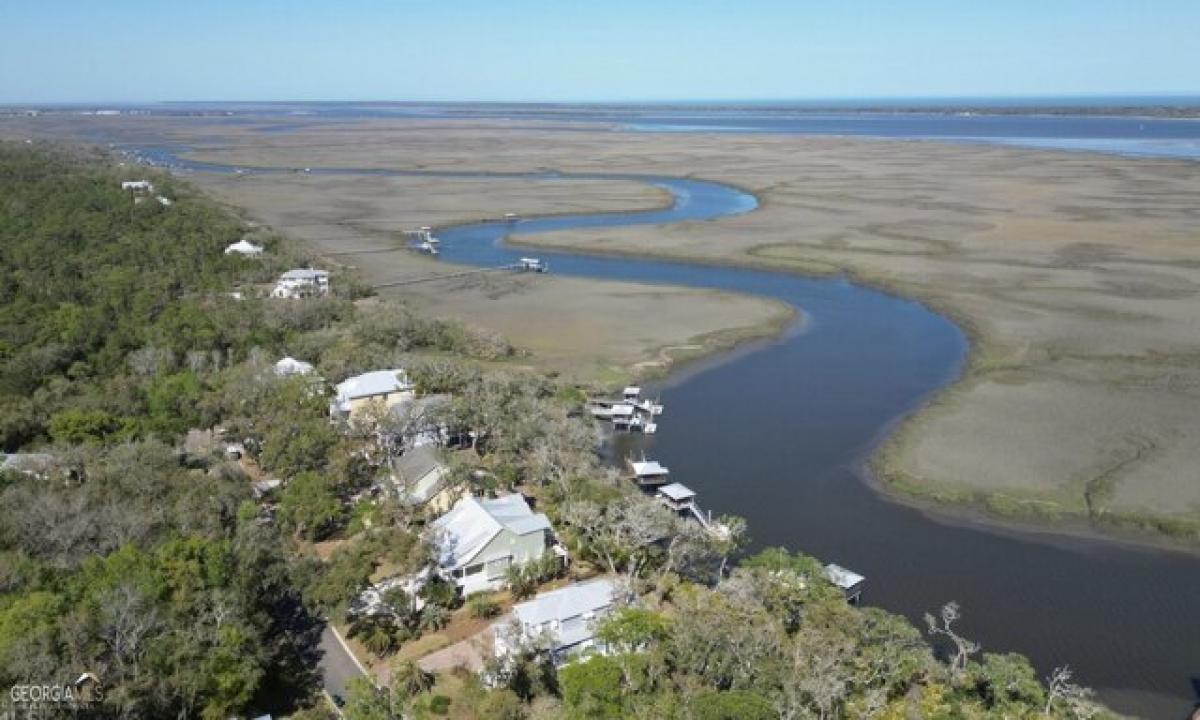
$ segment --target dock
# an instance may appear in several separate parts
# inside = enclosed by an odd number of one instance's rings
[[[512,263],[503,265],[483,268],[474,268],[455,272],[443,273],[438,273],[412,278],[375,284],[371,287],[378,289],[403,286],[421,283],[460,278],[501,271],[528,271],[528,269],[520,263]],[[540,270],[536,272],[546,272],[546,270]]]
[[[729,531],[727,527],[713,520],[711,513],[702,511],[697,503],[697,494],[685,485],[677,482],[672,482],[657,489],[654,498],[681,517],[691,519],[699,523],[703,529],[712,534],[725,537]]]
[[[611,421],[614,431],[641,432],[645,434],[653,434],[658,430],[655,418],[664,412],[664,406],[657,400],[642,399],[641,388],[637,386],[627,386],[619,398],[589,398],[588,403],[589,412],[598,419]]]

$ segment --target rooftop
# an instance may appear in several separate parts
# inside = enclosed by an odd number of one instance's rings
[[[835,564],[831,563],[825,566],[826,576],[831,582],[844,590],[848,590],[865,581],[865,577],[859,574]]]
[[[631,466],[634,472],[638,476],[645,476],[666,475],[669,473],[669,469],[661,464],[657,461],[649,460],[631,462]]]
[[[441,545],[441,566],[450,569],[457,568],[471,561],[497,534],[506,529],[519,536],[552,529],[549,520],[543,513],[534,513],[522,495],[511,494],[500,498],[490,499],[466,497],[458,501],[450,511],[433,522],[433,526],[444,533]]]
[[[305,268],[301,269],[295,269],[284,272],[281,276],[281,280],[314,280],[327,279],[329,274],[327,271],[310,268]]]
[[[689,488],[682,484],[675,482],[659,488],[658,493],[674,501],[679,502],[687,500],[696,497],[696,493]]]
[[[394,465],[396,472],[404,482],[413,482],[419,480],[440,467],[443,467],[442,456],[433,445],[422,445],[418,448],[414,448],[397,458]]]
[[[369,397],[407,390],[411,390],[413,386],[404,369],[394,369],[367,372],[357,376],[353,376],[336,385],[335,389],[337,398],[343,400],[350,400],[358,398]]]
[[[512,613],[523,625],[538,626],[551,621],[562,621],[591,612],[596,612],[612,605],[617,594],[615,585],[608,578],[599,578],[567,586],[560,589],[540,594],[531,600],[515,605]]]

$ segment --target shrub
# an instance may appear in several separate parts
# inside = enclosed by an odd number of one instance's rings
[[[472,617],[481,619],[494,618],[500,614],[501,607],[499,603],[494,599],[490,593],[476,593],[467,598],[467,604]]]

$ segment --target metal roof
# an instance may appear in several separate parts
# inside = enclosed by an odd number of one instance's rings
[[[463,498],[447,513],[434,521],[433,526],[442,531],[440,564],[445,568],[453,569],[468,563],[500,532],[505,529],[519,536],[552,528],[545,514],[535,514],[521,495],[516,493],[494,499]]]
[[[640,476],[657,475],[665,475],[669,473],[669,469],[661,464],[657,461],[649,460],[651,461],[644,460],[642,461],[635,461],[631,463],[632,468],[636,475]]]
[[[281,275],[281,279],[286,280],[316,280],[328,277],[329,273],[327,271],[310,268],[295,269],[285,272]]]
[[[608,578],[598,578],[538,595],[531,600],[515,605],[512,613],[522,624],[535,627],[547,622],[556,621],[560,622],[589,613],[597,613],[609,607],[613,604],[617,594],[615,585]]]
[[[826,576],[831,582],[844,590],[848,590],[865,581],[866,577],[835,564],[831,563],[825,566]]]
[[[658,492],[672,500],[677,501],[687,500],[696,496],[696,493],[689,488],[682,484],[675,482],[659,488]]]
[[[412,389],[412,383],[408,380],[406,372],[402,369],[395,369],[368,372],[360,375],[351,377],[336,385],[335,389],[337,398],[341,400],[348,400],[392,393]]]
[[[441,460],[440,454],[434,446],[424,445],[411,449],[395,461],[395,471],[404,481],[415,482],[439,467],[444,465]]]

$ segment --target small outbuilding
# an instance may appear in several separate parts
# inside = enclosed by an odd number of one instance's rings
[[[640,461],[630,461],[629,464],[634,476],[634,480],[639,486],[643,487],[664,485],[668,482],[669,470],[666,466],[661,465],[658,461],[644,459]]]
[[[860,602],[866,578],[861,575],[836,564],[831,563],[825,566],[825,573],[828,580],[841,589],[849,603],[856,605]]]
[[[227,255],[236,254],[248,257],[256,257],[261,256],[264,252],[264,247],[255,244],[245,239],[242,239],[235,243],[231,244],[225,248],[224,253]]]

